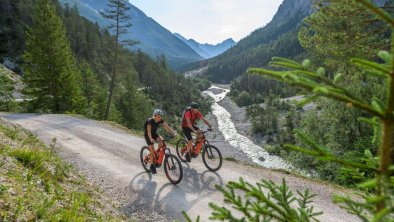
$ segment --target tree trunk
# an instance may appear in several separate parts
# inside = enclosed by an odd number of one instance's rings
[[[379,167],[379,174],[377,178],[377,196],[383,196],[390,195],[390,178],[391,174],[390,167],[393,163],[394,157],[393,147],[394,147],[394,101],[394,56],[391,66],[391,74],[387,81],[389,81],[388,86],[389,86],[388,91],[387,105],[385,113],[385,119],[383,119],[383,134],[381,147],[379,151],[380,164]],[[377,208],[379,211],[386,207],[385,201],[384,203],[383,201],[378,203]],[[394,55],[394,34],[392,36],[392,47],[391,51]],[[393,31],[392,33],[394,33],[394,28]]]
[[[110,114],[110,110],[111,102],[115,85],[117,70],[118,51],[119,43],[120,28],[119,19],[119,4],[118,7],[118,13],[116,16],[116,29],[115,48],[115,55],[113,67],[113,71],[110,85],[108,98],[107,103],[106,110],[104,118],[106,120],[108,120]]]

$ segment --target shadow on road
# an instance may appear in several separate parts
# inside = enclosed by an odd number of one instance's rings
[[[169,219],[179,219],[183,218],[181,211],[188,211],[198,202],[208,197],[213,193],[218,192],[215,187],[215,185],[223,186],[223,179],[218,173],[209,171],[207,170],[201,173],[199,173],[188,165],[183,165],[184,174],[182,182],[178,185],[174,185],[168,182],[159,187],[154,180],[155,176],[145,172],[142,172],[136,175],[130,182],[128,188],[129,192],[134,193],[135,197],[127,204],[123,207],[129,211],[132,209],[140,210],[148,214],[153,210],[161,214]],[[158,174],[162,173],[159,169]]]

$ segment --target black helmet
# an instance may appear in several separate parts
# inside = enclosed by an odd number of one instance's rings
[[[198,103],[194,102],[192,102],[190,106],[190,107],[194,109],[198,109],[199,106]]]

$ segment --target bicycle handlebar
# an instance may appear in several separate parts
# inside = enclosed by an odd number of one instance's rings
[[[169,141],[175,138],[176,138],[176,136],[172,136],[168,138],[163,138],[162,142],[163,141],[164,142]],[[159,143],[159,141],[155,141],[155,143]]]
[[[209,130],[201,131],[199,132],[203,134],[204,134],[208,132],[211,132],[213,130],[211,129],[207,129]]]
[[[164,142],[169,141],[175,138],[176,138],[176,136],[172,136],[168,138],[163,138],[162,142],[163,141]],[[205,134],[205,133],[213,131],[212,129],[208,129],[204,131],[199,131],[199,133]],[[160,143],[157,141],[155,141],[155,143]]]

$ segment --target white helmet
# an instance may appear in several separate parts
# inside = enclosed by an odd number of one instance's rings
[[[162,110],[158,109],[155,109],[153,112],[153,116],[159,115],[163,116],[164,115]]]

